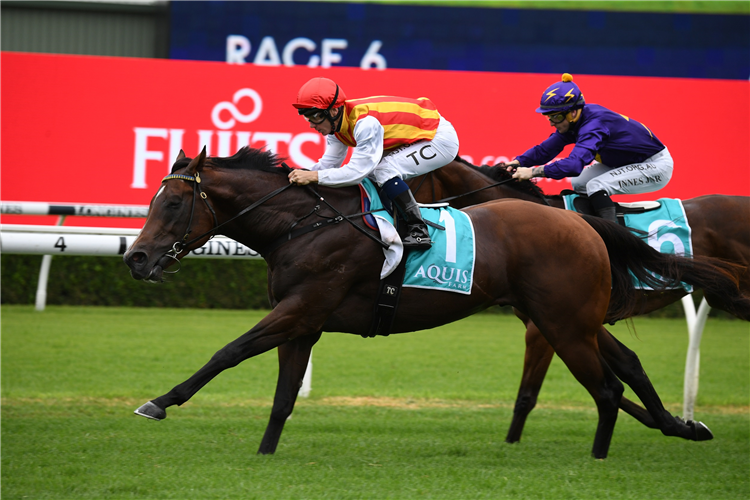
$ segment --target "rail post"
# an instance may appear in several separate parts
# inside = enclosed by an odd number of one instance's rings
[[[689,343],[686,360],[684,379],[683,410],[683,418],[686,420],[692,420],[694,415],[694,408],[697,396],[699,384],[700,354],[700,346],[703,332],[710,308],[704,296],[697,312],[691,295],[689,294],[682,298],[682,302],[688,326]]]
[[[46,307],[47,290],[48,278],[51,265],[52,255],[47,254],[43,255],[42,260],[35,299],[35,310],[40,311],[44,311]],[[57,226],[62,226],[65,219],[65,215],[61,215],[58,219]]]

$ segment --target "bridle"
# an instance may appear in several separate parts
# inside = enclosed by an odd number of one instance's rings
[[[196,172],[195,176],[180,174],[171,174],[166,176],[162,179],[162,183],[174,179],[184,180],[193,183],[193,194],[189,222],[185,233],[181,240],[175,242],[170,250],[162,256],[158,263],[164,269],[166,263],[165,259],[172,259],[176,261],[178,266],[177,270],[173,271],[162,271],[168,274],[174,274],[180,271],[180,261],[177,257],[183,249],[196,240],[187,241],[192,230],[192,224],[194,216],[197,194],[203,200],[214,218],[214,227],[218,226],[217,219],[215,212],[208,201],[206,193],[200,187],[201,181],[199,173]]]

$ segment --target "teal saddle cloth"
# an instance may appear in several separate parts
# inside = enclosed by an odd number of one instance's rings
[[[428,224],[428,230],[433,243],[431,249],[424,251],[410,251],[407,256],[405,276],[403,286],[408,287],[439,290],[470,295],[473,281],[475,257],[475,238],[473,225],[470,218],[465,213],[451,207],[429,208],[421,207],[422,218],[445,228],[441,230]],[[370,201],[370,210],[379,210],[376,215],[393,225],[393,218],[383,206],[375,186],[368,178],[361,183]]]
[[[693,252],[690,228],[681,199],[673,199],[663,198],[656,201],[661,205],[654,209],[630,213],[625,210],[623,214],[625,225],[629,228],[639,230],[647,234],[646,241],[653,248],[662,253],[679,255],[692,258]],[[575,194],[562,195],[566,209],[578,212],[575,201],[581,195]],[[642,289],[651,289],[640,282],[636,281],[636,287]],[[683,287],[689,292],[692,292],[692,286],[683,283]]]

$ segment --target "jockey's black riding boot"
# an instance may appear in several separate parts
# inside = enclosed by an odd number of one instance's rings
[[[602,218],[618,224],[616,212],[615,204],[604,190],[600,190],[590,195],[589,197],[592,207],[597,215]]]
[[[432,243],[429,234],[428,229],[422,218],[419,207],[414,198],[410,190],[407,189],[391,199],[393,203],[406,222],[408,234],[403,240],[404,247],[425,250],[430,248]]]

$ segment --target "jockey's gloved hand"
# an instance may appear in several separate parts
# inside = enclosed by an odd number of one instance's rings
[[[501,168],[512,174],[516,172],[517,168],[521,166],[520,165],[519,163],[510,162],[512,163],[501,162],[497,164],[496,163],[496,167]]]

